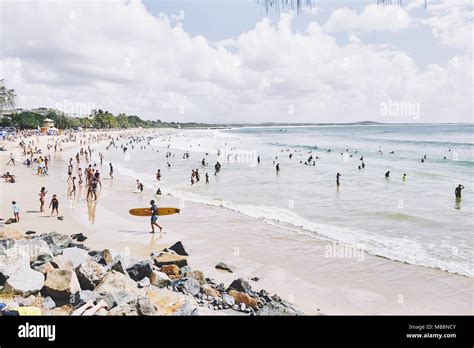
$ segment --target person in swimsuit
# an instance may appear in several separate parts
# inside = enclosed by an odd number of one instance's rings
[[[46,192],[45,187],[42,187],[39,194],[40,198],[39,197],[40,205],[40,212],[43,212],[44,210],[45,197],[47,193],[47,190]]]
[[[152,231],[149,233],[155,233],[155,231],[154,227],[157,226],[160,230],[160,234],[162,231],[162,227],[156,222],[158,218],[158,208],[154,200],[152,200],[150,201],[151,209],[150,207],[152,215],[151,216],[151,227]]]
[[[56,194],[53,194],[52,200],[51,201],[49,207],[52,208],[51,215],[52,217],[55,210],[58,217],[59,214],[58,211],[59,202]]]

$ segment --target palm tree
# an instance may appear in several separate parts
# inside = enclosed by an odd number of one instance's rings
[[[8,89],[4,84],[4,79],[0,79],[0,116],[3,112],[4,108],[8,107],[13,108],[15,105],[16,98],[17,96],[14,89]]]

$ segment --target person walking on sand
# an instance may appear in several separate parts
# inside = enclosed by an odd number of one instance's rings
[[[10,159],[7,163],[8,166],[11,162],[14,166],[15,164],[15,162],[14,157],[12,153],[10,153]]]
[[[110,170],[109,173],[110,178],[113,179],[113,168],[112,163],[109,163]]]
[[[76,193],[76,179],[75,175],[72,179],[72,189],[69,193],[69,194],[71,197],[74,193],[74,197]]]
[[[149,233],[155,233],[155,231],[154,227],[157,226],[160,230],[160,235],[162,231],[162,227],[156,222],[158,218],[158,208],[154,200],[152,200],[150,201],[151,209],[151,227],[152,231]]]
[[[49,216],[53,216],[55,210],[58,217],[59,213],[58,210],[59,202],[56,194],[53,194],[53,196],[50,203],[49,207],[52,208],[51,215]]]
[[[17,203],[16,201],[12,201],[12,207],[14,215],[16,222],[20,222],[20,218],[19,215],[20,211],[20,207]]]
[[[45,197],[47,193],[47,190],[46,192],[45,187],[42,187],[39,194],[40,198],[39,197],[40,205],[40,212],[43,212],[44,210]]]

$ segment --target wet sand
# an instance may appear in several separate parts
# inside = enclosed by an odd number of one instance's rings
[[[0,215],[5,219],[12,216],[11,200],[19,201],[22,210],[20,223],[7,225],[23,232],[32,229],[38,233],[54,231],[71,234],[81,232],[88,237],[87,244],[96,249],[111,248],[129,251],[132,256],[141,257],[181,240],[190,255],[189,261],[195,269],[200,269],[208,276],[226,284],[239,277],[249,278],[258,277],[259,281],[252,281],[252,286],[257,289],[263,288],[295,304],[309,314],[473,314],[474,302],[474,279],[433,269],[396,262],[364,253],[349,257],[328,256],[328,251],[334,251],[336,247],[331,243],[303,233],[294,228],[282,228],[224,209],[184,201],[181,214],[161,217],[158,222],[164,226],[165,235],[150,234],[149,218],[132,217],[127,210],[134,207],[147,207],[150,199],[158,200],[158,206],[179,206],[181,202],[170,196],[154,197],[150,189],[142,193],[134,193],[135,183],[128,177],[116,174],[114,180],[107,179],[108,165],[101,170],[103,187],[98,201],[94,203],[85,201],[86,188],[79,188],[75,199],[67,199],[67,160],[69,156],[68,146],[64,146],[64,151],[53,156],[48,178],[37,176],[34,169],[27,169],[25,165],[5,166],[9,153],[19,151],[6,141],[7,152],[0,153],[1,172],[10,171],[17,176],[17,184],[0,183],[1,204]],[[46,186],[48,193],[45,206],[47,207],[53,193],[58,193],[60,202],[60,215],[65,216],[63,221],[49,217],[49,210],[45,213],[30,212],[39,209],[38,193],[41,186]],[[234,273],[227,273],[213,268],[219,262],[224,262],[234,267]]]

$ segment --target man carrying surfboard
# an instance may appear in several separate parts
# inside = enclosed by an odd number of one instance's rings
[[[156,205],[154,200],[152,200],[150,201],[151,209],[151,225],[152,231],[149,233],[155,233],[154,225],[155,226],[157,226],[160,230],[160,234],[162,230],[162,227],[156,222],[158,218],[158,208]]]

